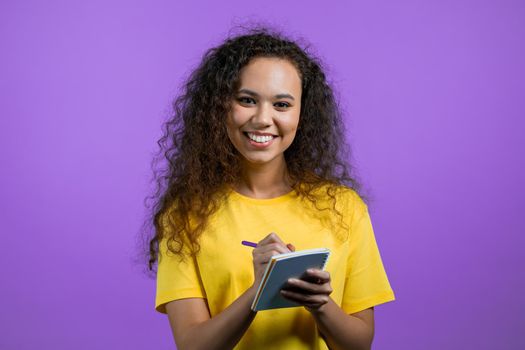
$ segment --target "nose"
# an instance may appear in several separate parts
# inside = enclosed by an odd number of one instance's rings
[[[252,118],[252,122],[255,127],[262,128],[269,126],[273,124],[273,112],[274,112],[272,107],[271,104],[265,103],[260,103],[254,114]]]

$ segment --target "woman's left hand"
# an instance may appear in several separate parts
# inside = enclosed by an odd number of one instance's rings
[[[307,269],[305,277],[299,279],[295,278],[289,279],[286,287],[281,290],[281,295],[285,298],[304,306],[308,311],[313,312],[317,311],[330,300],[329,296],[332,292],[332,288],[330,284],[331,280],[329,272],[316,269]]]

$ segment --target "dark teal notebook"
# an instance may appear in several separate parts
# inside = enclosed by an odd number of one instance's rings
[[[251,307],[252,311],[259,311],[269,309],[283,308],[301,306],[281,296],[280,291],[286,284],[288,279],[293,277],[298,278],[304,275],[307,269],[314,268],[324,270],[325,266],[330,254],[329,248],[320,248],[316,249],[304,250],[289,253],[274,255],[271,259],[264,274]]]

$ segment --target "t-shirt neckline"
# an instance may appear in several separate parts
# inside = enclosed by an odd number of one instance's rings
[[[285,202],[292,199],[297,196],[294,189],[289,192],[279,196],[271,198],[257,198],[249,197],[238,192],[231,188],[230,191],[230,195],[238,199],[252,204],[263,205],[270,205]]]

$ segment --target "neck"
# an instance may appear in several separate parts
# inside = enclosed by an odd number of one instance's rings
[[[279,162],[275,162],[275,164],[264,164],[260,165],[256,164],[249,164],[245,163],[240,181],[234,186],[236,191],[248,197],[263,199],[274,198],[285,194],[291,191],[292,188],[288,179],[286,164],[283,159]]]

